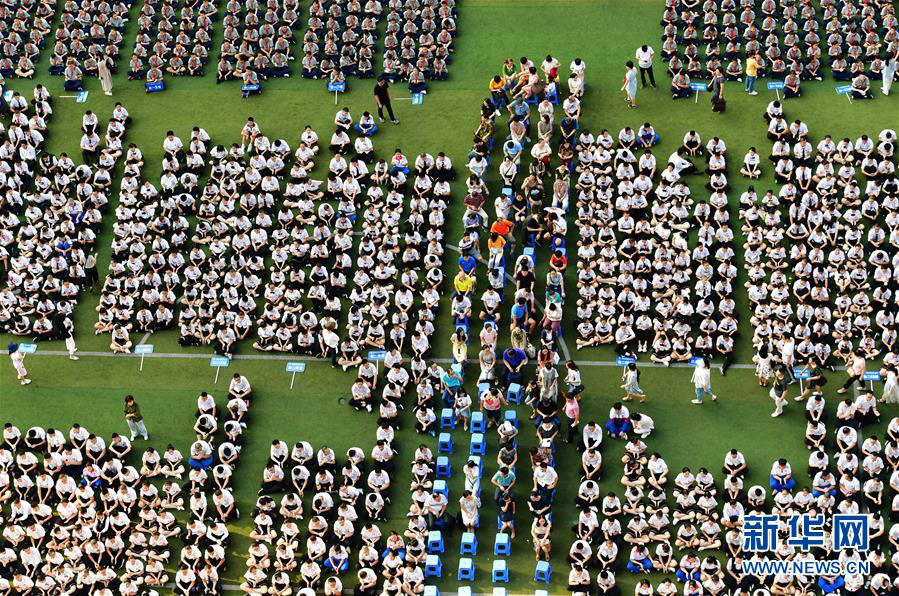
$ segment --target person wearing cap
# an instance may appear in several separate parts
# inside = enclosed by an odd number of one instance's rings
[[[24,364],[25,353],[19,350],[19,344],[15,343],[10,343],[8,346],[8,353],[12,361],[17,374],[17,377],[21,385],[26,385],[32,382],[27,378],[28,374]]]

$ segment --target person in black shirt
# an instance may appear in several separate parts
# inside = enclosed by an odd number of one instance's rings
[[[384,123],[384,117],[383,110],[386,109],[393,124],[400,124],[396,118],[392,109],[388,81],[382,75],[378,80],[374,88],[374,94],[378,110],[379,121]]]

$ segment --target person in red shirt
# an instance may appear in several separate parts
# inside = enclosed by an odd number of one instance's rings
[[[562,251],[556,250],[553,254],[550,259],[550,267],[554,270],[564,272],[567,266],[567,257]]]

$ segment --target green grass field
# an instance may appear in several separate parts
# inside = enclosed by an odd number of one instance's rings
[[[537,63],[550,51],[565,66],[577,55],[587,62],[583,125],[594,131],[607,127],[614,136],[622,127],[651,121],[663,140],[655,155],[663,162],[689,129],[724,138],[729,150],[731,199],[735,204],[746,185],[736,168],[749,145],[764,155],[770,148],[761,114],[774,95],[761,89],[758,97],[746,97],[738,83],[728,84],[728,113],[712,114],[708,99],[671,101],[661,62],[655,66],[660,90],[640,90],[637,110],[628,110],[619,91],[625,63],[642,43],[658,45],[662,0],[460,0],[456,50],[447,82],[433,84],[422,106],[394,100],[401,126],[384,125],[374,139],[376,151],[385,156],[398,146],[408,155],[444,150],[462,170],[488,82],[506,57],[528,56]],[[235,486],[240,508],[249,513],[272,439],[307,440],[316,448],[329,444],[339,455],[353,445],[369,450],[374,438],[375,415],[358,414],[338,401],[347,396],[352,376],[334,371],[325,363],[310,363],[291,391],[282,361],[240,358],[255,353],[247,341],[216,386],[206,358],[148,358],[141,373],[136,357],[83,356],[79,362],[41,354],[26,359],[33,384],[19,387],[8,361],[0,369],[0,419],[26,428],[32,425],[67,427],[76,420],[103,436],[127,430],[121,412],[122,395],[132,392],[140,402],[155,447],[171,442],[186,453],[191,441],[196,393],[206,389],[223,401],[228,373],[240,372],[252,380],[257,396]],[[90,96],[86,105],[62,98],[62,78],[38,76],[54,97],[48,149],[78,155],[80,117],[86,108],[108,118],[115,100],[123,102],[135,120],[126,140],[140,145],[146,158],[145,176],[158,177],[163,135],[170,128],[185,139],[193,125],[203,126],[218,143],[236,142],[247,116],[254,116],[265,135],[287,138],[294,147],[304,124],[310,124],[325,138],[336,109],[322,82],[295,78],[264,82],[264,95],[244,100],[237,84],[215,85],[213,76],[171,80],[166,92],[145,96],[142,83],[127,81],[124,74],[136,26],[132,17],[112,98],[103,95],[96,80],[88,81]],[[665,457],[671,469],[705,466],[716,473],[727,448],[738,447],[751,463],[750,483],[764,483],[772,460],[787,456],[799,470],[805,467],[801,405],[791,403],[785,416],[772,421],[767,391],[758,387],[750,369],[732,369],[726,377],[712,375],[719,403],[692,407],[688,368],[645,368],[641,383],[651,399],[643,410],[654,418],[658,431],[646,442]],[[827,81],[803,85],[803,98],[786,103],[787,118],[807,121],[814,143],[825,133],[853,137],[899,124],[896,97],[849,104]],[[564,559],[573,535],[568,527],[577,520],[573,502],[578,484],[579,457],[571,446],[561,444],[556,465],[562,479],[556,505],[551,593],[565,592],[568,567]],[[618,368],[606,366],[583,367],[585,390],[581,420],[605,421],[611,403],[620,397]],[[510,593],[533,592],[533,553],[527,541],[530,520],[519,490],[518,536],[512,545]],[[495,519],[489,491],[485,490],[475,591],[489,591]],[[98,294],[84,293],[76,313],[78,346],[82,352],[108,352],[108,337],[93,336]],[[409,483],[408,458],[421,439],[412,431],[413,416],[407,411],[399,437],[398,496]],[[338,100],[357,116],[373,107],[370,82],[350,80],[350,91]],[[451,511],[460,495],[468,437],[458,428],[450,491]],[[739,287],[735,297],[741,308],[737,363],[750,363],[751,349],[746,295]],[[621,444],[606,444],[602,453],[607,466],[602,489],[619,491]],[[459,533],[448,544],[440,590],[454,592]],[[210,353],[210,349],[181,349],[174,331],[149,338],[157,353]],[[235,540],[225,582],[236,584],[245,570],[242,559],[249,541]],[[435,338],[437,355],[448,357],[451,328],[445,307]],[[108,261],[112,211],[106,216],[98,246],[101,277]],[[462,230],[460,200],[448,211],[448,240],[454,244]],[[408,504],[401,496],[390,507],[390,527],[404,527]],[[591,349],[573,354],[578,361],[609,361],[615,358],[609,349]],[[495,471],[496,436],[490,433],[485,480]],[[518,446],[521,459],[535,438],[526,423]],[[9,80],[6,86],[29,95],[35,81]],[[836,373],[826,388],[830,416],[835,408]],[[235,536],[248,534],[247,515],[229,526]],[[530,485],[530,472],[522,462],[518,469],[519,484]],[[770,166],[756,189],[774,188]],[[632,589],[632,578],[619,575],[623,594]],[[41,345],[40,352],[64,349],[57,342]],[[455,270],[455,257],[448,252],[446,271]],[[393,88],[394,98],[409,96],[400,85]],[[220,26],[213,44],[215,57],[221,37]],[[498,191],[495,167],[488,182]],[[699,177],[690,180],[696,193],[701,188]],[[527,410],[521,406],[518,417],[526,422]],[[46,73],[46,56],[37,69]],[[567,337],[574,337],[569,318]],[[322,177],[322,164],[312,176]],[[12,338],[0,335],[3,346]]]

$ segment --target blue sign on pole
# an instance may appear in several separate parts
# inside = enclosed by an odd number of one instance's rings
[[[700,361],[704,360],[700,357],[694,357],[690,358],[689,363],[692,366],[696,366],[698,365]]]
[[[636,362],[636,358],[622,356],[618,356],[616,359],[616,366],[626,366],[630,363]]]
[[[863,376],[863,381],[881,381],[882,377],[879,371],[873,370],[875,371],[866,371]]]
[[[224,356],[213,356],[210,361],[210,367],[228,367],[230,364],[230,359]]]
[[[37,352],[37,344],[31,343],[23,343],[18,345],[18,351],[24,353],[29,354]]]
[[[87,100],[89,92],[85,90],[84,90],[77,92],[76,99],[76,103],[85,103]]]
[[[327,82],[327,90],[334,92],[344,92],[346,89],[346,82]]]
[[[768,90],[781,90],[785,88],[785,83],[782,81],[769,81],[767,85]]]
[[[154,351],[154,344],[141,344],[134,347],[134,353],[139,355],[152,354]]]
[[[794,367],[793,370],[793,374],[794,378],[799,379],[807,379],[811,377],[811,371],[802,368]]]
[[[14,94],[14,90],[8,90],[3,93],[3,95],[4,99],[8,102],[12,100]]]
[[[249,84],[243,85],[241,89],[243,92],[258,91],[260,88],[260,84],[256,83],[257,84]]]
[[[705,83],[691,83],[690,86],[691,90],[698,91],[707,91],[707,84]]]
[[[423,94],[421,93],[413,93],[412,96],[412,104],[415,105],[422,105],[423,103]]]
[[[842,85],[835,88],[835,92],[838,94],[848,94],[851,92],[852,86],[850,85]]]
[[[370,361],[383,361],[385,358],[387,352],[383,350],[377,351],[369,351],[366,358]]]
[[[165,86],[164,81],[157,81],[155,82],[149,82],[145,83],[145,89],[147,93],[150,93],[164,90]]]
[[[286,372],[294,373],[299,372],[301,373],[305,371],[306,366],[306,362],[286,362]]]

